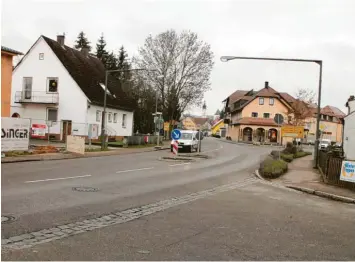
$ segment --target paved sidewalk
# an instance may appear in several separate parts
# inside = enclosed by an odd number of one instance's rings
[[[309,189],[315,191],[319,191],[331,194],[349,198],[355,199],[355,191],[348,189],[330,185],[323,183],[321,176],[319,172],[313,168],[312,164],[313,156],[310,155],[299,159],[295,159],[288,165],[289,169],[288,172],[279,178],[272,181],[274,181],[283,184],[287,186],[292,186]]]
[[[107,156],[120,155],[140,153],[158,151],[153,147],[149,147],[145,148],[119,148],[112,150],[107,151],[89,152],[85,152],[85,155],[82,155],[70,153],[53,153],[43,154],[29,155],[10,157],[6,157],[1,159],[1,163],[13,163],[17,162],[36,161],[59,160],[65,159],[84,158],[94,157]],[[162,148],[158,150],[166,150],[171,148],[166,147],[162,147]]]

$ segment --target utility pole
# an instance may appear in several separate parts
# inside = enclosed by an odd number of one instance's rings
[[[298,59],[282,58],[278,58],[256,57],[247,57],[227,56],[223,56],[219,58],[223,62],[227,62],[231,60],[237,60],[235,59],[246,60],[261,60],[276,61],[297,62],[304,62],[309,63],[309,62],[318,64],[320,66],[319,71],[318,95],[317,115],[316,134],[316,139],[314,149],[314,168],[317,168],[318,164],[318,151],[320,135],[319,133],[320,119],[321,94],[322,86],[322,70],[323,62],[322,60],[306,59]]]
[[[101,150],[103,150],[105,149],[106,137],[106,113],[107,97],[108,87],[108,77],[110,73],[117,72],[121,72],[140,71],[145,71],[154,72],[159,70],[140,69],[119,69],[117,70],[106,70],[105,73],[105,81],[104,100],[104,108],[102,114],[101,133]],[[156,99],[156,109],[157,107],[157,97]]]

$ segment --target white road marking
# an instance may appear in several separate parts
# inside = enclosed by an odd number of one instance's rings
[[[59,178],[47,179],[40,180],[28,181],[24,182],[27,183],[33,183],[42,182],[53,181],[60,180],[71,179],[80,178],[87,177],[91,177],[91,175],[84,175],[82,176],[66,177]]]
[[[144,168],[136,169],[126,170],[118,171],[115,173],[119,174],[117,173],[123,173],[130,172],[139,171],[152,169],[155,167],[148,167]]]
[[[170,167],[184,165],[189,165],[192,163],[178,163],[180,164],[175,164],[169,165]]]
[[[222,147],[224,146],[220,146],[220,148],[215,149],[206,151],[202,151],[202,153],[205,153],[210,152],[217,151],[224,148]]]

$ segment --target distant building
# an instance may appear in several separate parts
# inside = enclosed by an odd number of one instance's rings
[[[20,52],[7,47],[1,46],[1,116],[4,117],[10,117],[11,107],[11,99],[12,79],[13,61],[13,57],[19,55],[24,55]]]
[[[348,108],[348,113],[349,114],[344,117],[344,141],[343,143],[344,155],[346,159],[355,161],[355,96],[351,96],[348,100],[346,104]]]
[[[105,68],[99,59],[89,53],[87,49],[77,50],[65,45],[65,36],[57,36],[57,42],[45,36],[40,36],[13,71],[12,81],[13,85],[11,97],[11,112],[22,118],[30,118],[32,124],[44,125],[49,124],[51,136],[64,141],[67,135],[88,136],[88,124],[98,124],[98,133],[101,134],[101,128],[105,89]],[[106,132],[110,136],[132,136],[134,104],[122,90],[119,80],[109,77],[106,97],[107,97]]]
[[[209,118],[201,117],[187,117],[182,120],[182,122],[183,128],[187,130],[198,130],[198,129],[207,131],[211,129],[211,125],[209,122]]]

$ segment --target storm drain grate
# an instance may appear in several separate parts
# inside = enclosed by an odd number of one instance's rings
[[[9,223],[15,220],[15,217],[11,216],[6,216],[8,215],[4,216],[1,216],[1,221],[2,225],[4,223]]]
[[[85,192],[96,192],[100,189],[97,188],[89,187],[74,187],[72,188],[74,191]]]

